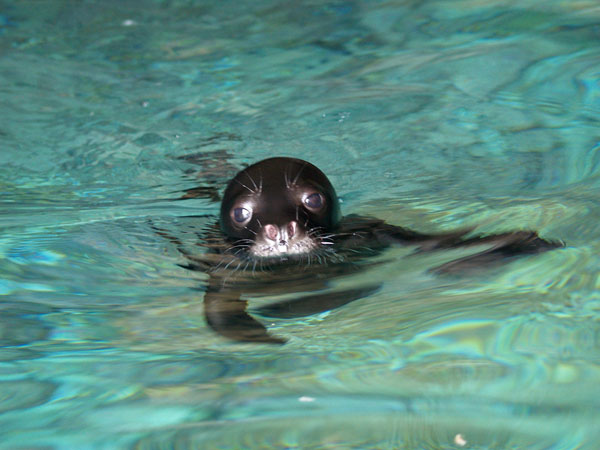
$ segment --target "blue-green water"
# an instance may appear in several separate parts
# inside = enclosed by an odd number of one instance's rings
[[[596,0],[511,1],[507,0],[304,2],[168,1],[53,1],[0,2],[0,449],[237,448],[421,449],[488,448],[595,449],[600,438],[600,302],[599,289],[600,9]],[[420,230],[444,230],[478,224],[482,233],[527,228],[568,243],[565,249],[521,260],[476,276],[438,277],[426,270],[454,256],[442,254],[405,258],[410,249],[392,249],[383,256],[388,262],[357,277],[384,282],[381,291],[329,313],[302,319],[270,321],[268,327],[291,341],[282,347],[234,344],[214,334],[205,325],[202,310],[203,275],[176,266],[184,261],[173,245],[153,232],[149,221],[177,233],[212,221],[184,216],[216,214],[218,206],[206,200],[168,201],[203,181],[191,155],[226,151],[236,167],[274,154],[306,158],[326,171],[342,197],[344,213],[368,214]]]

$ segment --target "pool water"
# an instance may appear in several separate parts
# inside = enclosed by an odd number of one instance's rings
[[[157,449],[161,448],[436,449],[596,449],[600,438],[600,278],[600,202],[600,8],[595,0],[336,1],[217,1],[157,0],[47,1],[0,2],[0,449]],[[330,312],[304,318],[268,320],[269,330],[290,340],[283,346],[232,343],[210,331],[204,322],[202,299],[207,276],[177,266],[186,262],[173,243],[152,231],[157,225],[194,246],[197,230],[213,222],[219,205],[205,198],[174,201],[185,189],[226,179],[233,169],[272,155],[300,157],[320,167],[335,185],[345,214],[359,213],[427,232],[478,225],[481,233],[533,228],[546,238],[564,240],[568,247],[465,276],[435,276],[427,270],[456,256],[450,252],[407,257],[412,249],[392,248],[381,257],[386,262],[346,280],[349,285],[367,278],[382,283],[380,291]]]

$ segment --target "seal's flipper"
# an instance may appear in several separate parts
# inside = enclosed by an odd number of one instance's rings
[[[381,285],[377,284],[357,289],[352,289],[330,292],[330,291],[302,297],[295,299],[278,302],[261,307],[255,310],[261,316],[277,318],[291,318],[302,317],[328,311],[345,305],[351,302],[369,295],[379,290]]]
[[[471,271],[476,269],[489,267],[515,257],[535,254],[554,249],[566,246],[562,241],[551,241],[540,238],[536,232],[530,231],[519,231],[494,235],[469,238],[452,246],[451,248],[457,248],[489,244],[492,246],[485,250],[444,264],[431,270],[432,272],[444,274],[451,274],[459,272]]]
[[[440,248],[447,248],[457,244],[463,240],[464,236],[471,232],[475,228],[465,228],[443,233],[427,234],[420,233],[406,228],[393,225],[387,223],[383,223],[374,231],[380,240],[387,239],[392,242],[396,242],[402,244],[415,244],[419,245],[419,251],[428,251]]]
[[[339,245],[351,248],[365,246],[386,248],[389,244],[412,245],[419,245],[419,251],[428,251],[440,248],[448,248],[464,240],[464,236],[473,231],[474,227],[455,230],[443,233],[421,233],[407,228],[389,224],[383,220],[367,216],[349,215],[342,219],[339,229],[334,238]]]
[[[214,331],[223,336],[236,341],[243,342],[281,344],[286,343],[285,339],[272,336],[268,333],[266,327],[251,316],[246,311],[247,303],[245,300],[241,300],[238,292],[230,290],[214,291],[210,290],[206,292],[204,300],[204,310],[207,323]]]

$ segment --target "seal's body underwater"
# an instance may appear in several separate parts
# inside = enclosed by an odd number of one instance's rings
[[[277,157],[258,162],[237,173],[226,187],[221,204],[219,223],[210,228],[203,240],[208,252],[198,255],[180,249],[188,261],[184,267],[207,272],[209,277],[204,300],[204,307],[207,323],[214,331],[233,340],[251,342],[284,343],[284,339],[269,334],[264,326],[246,311],[247,303],[242,297],[298,293],[297,298],[265,306],[256,310],[259,315],[277,317],[295,317],[330,310],[367,295],[378,289],[378,285],[365,286],[358,289],[326,291],[330,281],[377,263],[372,259],[393,244],[414,245],[422,252],[482,245],[480,251],[437,267],[436,272],[453,273],[502,261],[515,256],[533,254],[563,246],[562,242],[544,240],[533,231],[515,231],[495,235],[466,237],[471,229],[439,234],[424,234],[390,224],[375,218],[353,215],[342,217],[336,192],[324,173],[308,162],[293,158]],[[177,240],[160,231],[165,236],[179,244]]]

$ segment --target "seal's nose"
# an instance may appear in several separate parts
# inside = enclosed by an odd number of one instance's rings
[[[266,238],[281,245],[285,245],[290,239],[294,237],[297,231],[297,221],[290,221],[287,225],[283,226],[277,226],[272,224],[268,224],[264,226],[264,231]]]

